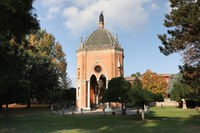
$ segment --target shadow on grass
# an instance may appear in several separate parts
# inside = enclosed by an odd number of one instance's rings
[[[140,115],[126,116],[116,116],[108,115],[104,116],[104,115],[89,116],[81,115],[77,116],[67,115],[61,116],[63,115],[57,115],[52,113],[48,110],[44,109],[34,109],[28,110],[24,109],[16,110],[10,112],[10,116],[7,118],[0,117],[0,133],[28,133],[26,132],[33,133],[92,133],[133,133],[131,132],[138,133],[169,133],[173,132],[178,133],[199,133],[200,129],[200,113],[195,110],[185,110],[174,108],[167,108],[163,109],[159,108],[152,108],[152,111],[148,114],[146,114],[146,120],[143,122]]]

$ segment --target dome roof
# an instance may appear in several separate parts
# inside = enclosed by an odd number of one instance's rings
[[[119,44],[117,37],[114,37],[108,30],[104,29],[104,17],[102,12],[99,17],[99,29],[98,29],[91,34],[85,41],[86,42],[82,42],[82,37],[81,40],[81,45],[79,50],[86,49],[108,49],[113,48],[118,49],[122,49],[120,45]]]
[[[85,48],[92,49],[104,49],[116,47],[121,48],[118,42],[117,37],[114,37],[108,30],[104,29],[97,29],[97,30],[93,32],[83,44]]]

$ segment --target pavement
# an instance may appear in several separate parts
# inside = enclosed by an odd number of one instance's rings
[[[115,115],[121,115],[121,109],[119,108],[112,111],[113,110],[107,111],[103,111],[103,109],[91,110],[87,111],[83,110],[84,111],[75,110],[72,108],[65,108],[67,109],[57,110],[52,111],[57,114],[64,115],[112,115],[114,111],[115,113]],[[133,115],[137,114],[137,110],[134,108],[127,108],[126,111],[126,115]]]

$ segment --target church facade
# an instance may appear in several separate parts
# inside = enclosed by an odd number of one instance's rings
[[[116,77],[123,76],[124,71],[123,68],[124,64],[123,62],[124,58],[124,54],[123,50],[119,44],[117,36],[113,36],[108,30],[104,28],[104,17],[102,13],[101,13],[99,17],[99,28],[89,35],[89,36],[86,40],[82,42],[82,38],[81,41],[80,47],[76,52],[77,56],[76,75],[76,105],[78,109],[82,108],[86,110],[90,110],[91,108],[99,106],[101,104],[100,101],[107,88],[108,83],[112,78]]]

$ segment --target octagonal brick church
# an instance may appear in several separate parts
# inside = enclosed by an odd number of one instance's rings
[[[98,107],[103,104],[99,102],[102,98],[105,91],[106,91],[109,80],[110,80],[115,77],[123,76],[124,71],[123,70],[123,65],[124,55],[123,50],[119,44],[117,36],[113,36],[108,30],[104,28],[104,17],[102,12],[99,17],[99,26],[97,30],[90,34],[88,38],[84,41],[81,40],[80,48],[76,51],[77,56],[76,77],[76,105],[78,109],[90,110],[92,108]]]

